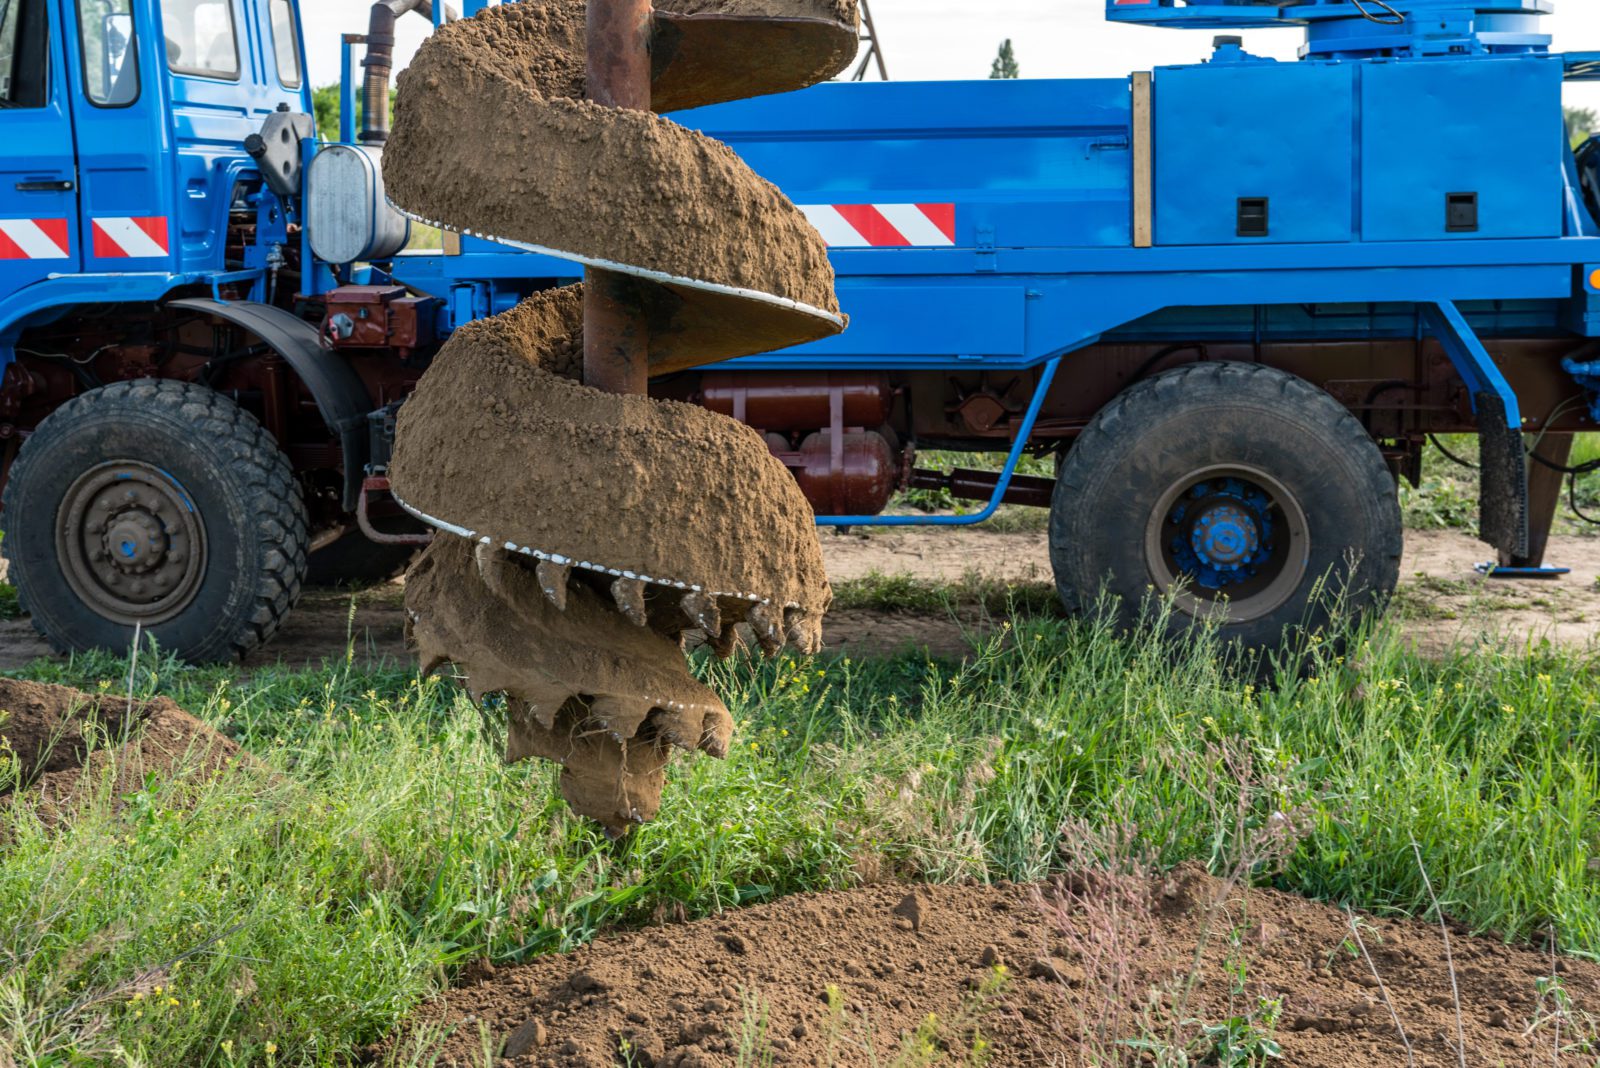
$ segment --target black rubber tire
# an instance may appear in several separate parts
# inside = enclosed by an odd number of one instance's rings
[[[315,588],[369,586],[391,580],[403,572],[419,550],[418,546],[374,543],[358,530],[352,530],[330,543],[309,553],[305,586]],[[409,533],[422,528],[417,524],[404,532]]]
[[[146,628],[163,650],[195,663],[235,660],[271,639],[299,598],[306,566],[307,520],[301,494],[285,456],[256,419],[228,399],[201,385],[159,380],[116,383],[80,395],[48,416],[21,448],[0,502],[0,548],[9,564],[9,575],[39,632],[61,653],[99,648],[125,653],[132,641],[134,626],[107,618],[73,591],[64,574],[55,539],[58,513],[69,488],[79,476],[108,461],[138,461],[170,473],[188,495],[204,529],[207,551],[193,599],[174,617]]]
[[[1289,492],[1304,515],[1305,566],[1298,583],[1282,604],[1253,620],[1221,622],[1221,636],[1250,649],[1266,650],[1283,643],[1285,628],[1302,626],[1315,631],[1330,622],[1329,602],[1317,588],[1344,592],[1346,610],[1358,612],[1381,606],[1397,586],[1403,537],[1396,485],[1381,452],[1360,423],[1330,395],[1297,377],[1263,365],[1207,362],[1179,368],[1131,386],[1094,417],[1061,464],[1051,506],[1050,553],[1058,591],[1068,611],[1086,611],[1103,591],[1115,596],[1122,625],[1134,626],[1156,580],[1146,554],[1146,533],[1163,494],[1191,473],[1234,464],[1264,472]],[[1194,625],[1195,615],[1174,611],[1168,629],[1180,632]]]

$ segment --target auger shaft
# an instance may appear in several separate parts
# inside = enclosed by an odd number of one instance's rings
[[[640,289],[629,277],[590,267],[585,272],[584,325],[584,383],[611,393],[646,394],[648,389],[648,324]],[[650,50],[653,16],[652,0],[590,0],[586,8],[587,97],[605,106],[651,111],[652,72]]]

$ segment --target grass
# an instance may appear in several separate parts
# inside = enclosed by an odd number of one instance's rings
[[[1451,461],[1431,440],[1424,448],[1422,483],[1417,489],[1402,481],[1400,492],[1405,526],[1412,529],[1444,529],[1476,532],[1478,520],[1478,473]],[[1600,529],[1580,518],[1570,506],[1565,482],[1553,531],[1562,534],[1598,534]],[[1600,519],[1600,474],[1578,477],[1576,494],[1578,509]],[[1578,466],[1600,458],[1600,434],[1578,434],[1567,466]],[[1454,456],[1472,463],[1477,462],[1477,439],[1471,435],[1446,435],[1439,440]]]
[[[1266,688],[1233,671],[1206,639],[1181,647],[1114,636],[1105,626],[1020,612],[964,665],[910,657],[697,665],[728,695],[741,729],[730,760],[682,762],[673,772],[662,819],[615,846],[564,810],[547,766],[503,766],[480,732],[480,714],[451,682],[338,664],[321,673],[235,675],[142,658],[135,689],[170,695],[239,741],[261,762],[217,776],[186,807],[157,779],[131,798],[96,797],[70,826],[48,831],[20,804],[0,819],[0,1061],[54,1066],[100,1059],[140,1065],[337,1064],[358,1053],[469,959],[512,961],[577,946],[610,926],[707,913],[800,890],[846,886],[870,877],[1036,879],[1062,866],[1058,832],[1070,820],[1136,824],[1164,863],[1225,856],[1236,827],[1222,747],[1241,748],[1286,786],[1270,804],[1307,812],[1309,831],[1275,881],[1284,888],[1389,914],[1427,911],[1413,840],[1448,911],[1473,927],[1520,939],[1553,928],[1568,951],[1600,958],[1600,724],[1593,661],[1540,646],[1515,656],[1484,648],[1441,663],[1417,659],[1388,631],[1353,639],[1348,659],[1317,643]],[[128,664],[89,656],[30,670],[38,680],[121,689]],[[1215,778],[1222,800],[1191,788]]]
[[[958,609],[976,610],[992,614],[1002,614],[1020,610],[1038,613],[1058,611],[1060,602],[1053,584],[1046,582],[1010,583],[970,570],[954,583],[926,579],[904,572],[891,575],[875,572],[861,578],[834,583],[834,610],[865,609],[879,611],[942,614]]]

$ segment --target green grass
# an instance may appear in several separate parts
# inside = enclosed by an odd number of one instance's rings
[[[1046,582],[1010,583],[970,570],[955,582],[924,579],[908,573],[890,575],[874,572],[862,578],[842,581],[833,585],[835,609],[865,609],[890,612],[911,612],[940,614],[959,609],[975,609],[995,615],[1020,611],[1048,614],[1059,610],[1060,602],[1053,584]]]
[[[1277,885],[1388,914],[1425,911],[1426,895],[1411,844],[1415,839],[1446,909],[1475,928],[1523,938],[1552,927],[1568,951],[1600,955],[1600,719],[1593,662],[1542,646],[1517,656],[1485,649],[1441,663],[1414,658],[1389,631],[1351,641],[1348,660],[1316,644],[1270,688],[1236,674],[1204,639],[1184,649],[1114,636],[1104,627],[1021,612],[967,663],[845,658],[697,666],[727,695],[741,726],[731,759],[682,762],[673,771],[662,818],[616,846],[565,811],[546,765],[503,766],[480,733],[480,714],[451,682],[336,665],[325,673],[236,675],[143,659],[135,688],[170,695],[238,740],[260,761],[209,781],[186,808],[158,778],[127,798],[99,797],[69,826],[48,831],[21,805],[0,815],[0,1061],[54,1066],[93,1061],[147,1065],[338,1064],[373,1041],[469,958],[512,961],[581,944],[609,926],[699,915],[804,889],[839,887],[872,877],[1037,879],[1059,866],[1058,833],[1067,819],[1132,822],[1168,863],[1228,854],[1234,796],[1252,797],[1252,822],[1303,809],[1312,824]],[[32,678],[120,690],[128,665],[107,657],[35,666]]]
[[[1431,440],[1424,448],[1422,482],[1416,490],[1403,481],[1400,490],[1403,517],[1406,527],[1413,529],[1445,529],[1476,532],[1478,523],[1478,472],[1453,462]],[[1600,534],[1600,529],[1578,517],[1570,507],[1567,487],[1564,482],[1554,529],[1559,534]],[[1577,483],[1577,507],[1590,516],[1600,518],[1600,473],[1579,477]],[[1578,434],[1568,466],[1577,466],[1600,458],[1600,434]],[[1471,435],[1445,435],[1439,439],[1447,450],[1461,460],[1477,463],[1477,438]]]
[[[987,502],[958,499],[945,490],[907,490],[896,495],[888,507],[890,512],[944,512],[963,515],[981,511]],[[946,472],[956,467],[985,471],[1003,470],[1006,457],[1004,453],[972,453],[937,451],[925,451],[917,454],[917,467]],[[983,525],[986,530],[1008,533],[1042,531],[1048,526],[1048,509],[1018,505],[1004,505]],[[1018,463],[1017,474],[1054,478],[1054,456],[1035,457],[1025,455]]]

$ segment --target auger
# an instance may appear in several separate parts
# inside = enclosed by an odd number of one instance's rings
[[[537,755],[561,761],[568,801],[616,833],[654,815],[671,746],[725,755],[733,723],[720,698],[689,675],[680,647],[693,630],[722,657],[735,653],[743,624],[768,656],[788,642],[815,653],[830,596],[809,504],[759,435],[722,415],[645,395],[650,375],[831,336],[842,330],[825,245],[797,208],[718,143],[650,114],[650,108],[693,106],[804,87],[844,69],[857,45],[853,4],[826,0],[735,3],[564,0],[497,7],[437,31],[402,79],[385,171],[394,203],[418,220],[585,265],[584,285],[539,294],[515,310],[458,331],[402,411],[391,473],[396,500],[443,533],[414,568],[406,593],[413,637],[429,669],[447,660],[464,669],[474,692],[508,695],[508,759]],[[581,383],[571,377],[581,351]]]

